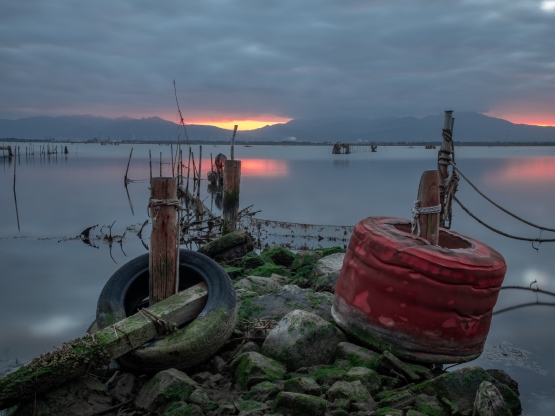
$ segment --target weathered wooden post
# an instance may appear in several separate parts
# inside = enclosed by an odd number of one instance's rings
[[[176,178],[170,177],[160,177],[151,179],[151,197],[149,202],[150,214],[152,219],[151,248],[149,254],[149,305],[152,305],[176,293],[179,281],[178,271],[179,258],[179,233],[177,209],[179,208],[179,202],[177,198],[177,187]]]
[[[414,209],[414,220],[419,223],[413,223],[413,228],[416,228],[418,236],[428,240],[433,245],[438,245],[439,235],[440,209],[441,209],[439,188],[440,183],[439,172],[436,170],[423,171],[420,182],[419,187],[417,200]]]
[[[239,206],[240,183],[241,169],[241,161],[235,160],[226,160],[224,166],[224,170],[223,174],[224,178],[223,183],[223,213],[222,236],[232,231],[236,230],[238,210]]]
[[[445,226],[444,210],[445,198],[445,188],[446,182],[449,176],[449,166],[451,162],[453,153],[452,134],[453,121],[452,116],[453,110],[446,110],[445,112],[444,125],[442,135],[443,139],[441,147],[438,153],[438,169],[440,177],[440,199],[442,207],[440,222],[441,227]]]

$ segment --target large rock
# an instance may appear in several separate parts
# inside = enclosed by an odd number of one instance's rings
[[[174,401],[187,401],[195,389],[199,388],[199,384],[181,371],[174,369],[168,369],[158,373],[147,382],[139,392],[134,402],[135,406],[140,409],[152,412],[158,412],[160,413]]]
[[[9,413],[12,416],[58,415],[56,416],[92,414],[96,412],[100,412],[112,406],[112,401],[107,391],[107,387],[99,381],[92,378],[82,377],[65,384],[49,392],[36,400],[30,398],[28,402],[22,403],[14,413]]]
[[[336,284],[343,264],[345,253],[335,253],[318,260],[312,271],[312,287],[318,291],[326,291],[334,294]]]
[[[296,310],[291,312],[279,321],[276,327],[272,329],[262,346],[261,353],[284,363],[290,372],[301,367],[306,367],[319,364],[326,364],[333,361],[337,344],[346,340],[345,335],[334,325],[314,314],[303,310]]]
[[[511,410],[505,402],[503,397],[497,388],[491,383],[487,381],[483,381],[480,385],[474,403],[473,416],[512,416]]]
[[[283,364],[271,358],[265,356],[256,352],[247,352],[235,358],[231,365],[235,370],[235,379],[241,388],[248,389],[256,384],[266,381],[270,381],[271,382],[279,380],[285,375],[286,369]]]
[[[473,409],[475,398],[481,383],[487,381],[496,386],[506,403],[514,414],[520,414],[522,410],[520,401],[517,395],[506,385],[501,383],[480,367],[467,367],[451,372],[447,372],[433,379],[425,381],[410,388],[413,393],[424,394],[440,397],[451,402],[459,409]]]
[[[329,402],[327,400],[314,396],[291,392],[280,392],[276,398],[271,409],[275,412],[295,416],[320,416],[325,414],[326,410],[329,406]]]

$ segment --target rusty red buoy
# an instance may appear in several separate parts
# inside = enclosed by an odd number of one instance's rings
[[[419,362],[436,364],[465,362],[475,359],[481,354],[490,326],[493,308],[506,272],[506,263],[501,254],[484,244],[441,227],[438,246],[431,245],[428,241],[411,234],[411,224],[408,220],[386,217],[368,217],[355,225],[335,291],[332,315],[339,326],[369,347],[383,351],[388,349],[400,358]]]

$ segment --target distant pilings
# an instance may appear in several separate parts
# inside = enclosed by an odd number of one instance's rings
[[[340,143],[338,142],[333,145],[332,150],[332,154],[345,154],[365,152],[377,152],[377,145],[371,144],[362,144],[356,143],[352,144],[348,143]]]

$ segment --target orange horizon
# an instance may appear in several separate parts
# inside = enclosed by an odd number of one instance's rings
[[[184,122],[188,125],[207,125],[230,130],[233,130],[236,124],[238,127],[238,131],[246,131],[260,128],[271,125],[286,123],[292,119],[279,119],[281,118],[264,119],[260,120],[251,118],[241,119],[213,119],[213,120],[202,118],[204,119],[199,119],[187,120]],[[179,124],[181,120],[172,120]]]
[[[499,118],[510,122],[514,124],[522,124],[535,126],[550,127],[555,127],[555,116],[551,115],[525,115],[509,113],[500,113],[491,111],[482,113],[487,116],[492,117]]]

